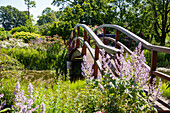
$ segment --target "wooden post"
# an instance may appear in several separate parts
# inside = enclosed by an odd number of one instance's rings
[[[103,31],[103,42],[106,46],[107,43],[105,38],[104,40],[104,38],[106,35],[106,28],[104,26]]]
[[[120,49],[120,47],[117,43],[119,40],[119,30],[116,30],[116,40],[115,47],[118,49]]]
[[[94,69],[94,73],[93,74],[95,78],[97,78],[98,72],[98,67],[96,62],[95,61],[99,59],[99,49],[97,45],[95,45],[95,59],[93,69]]]
[[[85,29],[84,30],[84,42],[82,50],[82,56],[86,55],[86,48],[85,41],[87,41],[87,33]]]
[[[75,36],[75,28],[73,31],[73,39]],[[73,41],[72,46],[73,49],[75,45],[75,41]]]
[[[103,42],[106,46],[107,43],[105,38],[104,40],[104,37],[106,37],[106,28],[104,26],[103,31]],[[105,55],[106,58],[107,52],[105,52],[104,56]]]
[[[153,73],[152,72],[156,70],[157,56],[157,51],[155,51],[151,50],[151,64],[150,75],[151,77],[150,82],[152,85],[153,79],[154,78],[157,76],[153,75]]]
[[[80,27],[78,25],[77,30],[77,37],[81,36],[80,35]],[[76,48],[79,48],[80,44],[79,38],[78,40],[77,38],[76,44]]]
[[[118,49],[120,49],[120,47],[117,43],[119,40],[119,32],[120,31],[116,30],[116,38],[115,47]],[[120,65],[120,63],[119,59],[117,59],[116,55],[115,57],[116,59],[119,65]],[[113,73],[117,76],[120,76],[115,73],[115,72]],[[119,71],[120,71],[117,65],[116,66],[118,70]],[[119,57],[120,55],[120,53],[116,53],[118,54]]]

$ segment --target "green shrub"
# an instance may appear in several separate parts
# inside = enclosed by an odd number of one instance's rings
[[[30,69],[46,69],[47,65],[46,61],[47,57],[46,51],[45,53],[41,53],[41,50],[40,52],[35,49],[26,49],[22,48],[16,49],[17,48],[12,48],[7,50],[3,49],[5,53],[12,57],[13,58],[17,59],[17,60],[23,64],[24,64],[25,68]]]
[[[67,53],[67,50],[64,49],[62,43],[59,41],[57,41],[53,43],[49,42],[50,43],[40,43],[32,45],[31,48],[16,48],[4,49],[3,47],[3,52],[7,54],[13,58],[17,59],[20,62],[26,67],[24,68],[31,69],[43,70],[46,69],[55,69],[57,64],[58,69],[59,67],[60,69],[60,71],[58,72],[64,73],[66,72],[65,65]]]
[[[23,41],[27,43],[31,40],[30,39],[40,38],[40,34],[30,33],[31,32],[26,32],[20,31],[22,32],[17,32],[12,35],[14,37],[12,38],[22,39],[25,40]]]
[[[6,100],[6,106],[5,104],[4,108],[11,108],[11,104],[12,106],[14,102],[13,101],[14,94],[13,93],[15,87],[14,82],[15,84],[15,80],[11,79],[4,79],[6,80],[1,80],[0,88],[1,86],[0,90],[0,94],[4,94],[4,97],[0,99],[3,101]]]
[[[169,63],[170,59],[170,54],[162,53],[163,52],[158,52],[157,55],[157,66],[160,67],[165,67],[169,68],[170,66],[170,61]],[[145,50],[144,53],[146,60],[146,62],[150,67],[151,63],[151,51],[147,50]]]
[[[17,60],[13,58],[12,58],[9,56],[3,53],[0,55],[0,71],[5,70],[14,70],[15,69],[19,70],[24,69],[24,65],[22,64]]]
[[[56,66],[56,71],[57,75],[62,74],[60,75],[65,75],[66,77],[67,71],[66,62],[67,58],[68,50],[63,48],[62,50],[61,48],[61,52],[60,50],[58,54],[57,53]]]
[[[170,98],[170,87],[167,86],[170,85],[170,83],[163,83],[161,87],[162,92],[163,91],[162,95],[168,98]]]
[[[2,40],[2,41],[7,39],[13,36],[7,31],[0,31],[0,40]]]
[[[57,34],[62,37],[63,40],[68,40],[72,30],[73,30],[73,28],[75,24],[74,25],[71,21],[67,22],[69,21],[58,21],[60,22],[56,22],[51,26],[50,31],[48,34],[51,36],[55,35],[56,34]]]
[[[17,26],[19,27],[15,27],[10,30],[10,33],[13,34],[16,32],[22,32],[20,31],[27,32],[28,32],[27,28],[24,26]]]
[[[47,23],[45,24],[44,24],[40,26],[38,26],[38,30],[39,34],[43,35],[44,36],[52,36],[51,33],[50,29],[53,24],[54,23]],[[58,34],[56,32],[52,34]]]

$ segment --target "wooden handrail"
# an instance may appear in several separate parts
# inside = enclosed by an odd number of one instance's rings
[[[150,70],[151,80],[152,83],[152,79],[156,76],[158,76],[169,81],[170,81],[170,76],[169,76],[158,71],[156,71],[156,64],[157,56],[157,52],[162,52],[170,54],[170,48],[166,47],[156,46],[151,44],[139,37],[133,33],[120,26],[116,25],[107,24],[99,26],[98,28],[94,30],[94,33],[87,25],[81,24],[79,24],[75,26],[70,36],[69,43],[69,47],[74,47],[74,43],[77,38],[76,45],[77,49],[78,48],[80,43],[79,40],[84,43],[83,44],[82,55],[85,55],[86,53],[86,49],[87,47],[89,51],[95,62],[94,66],[95,76],[97,76],[97,71],[99,68],[100,72],[102,68],[98,58],[99,54],[99,49],[103,48],[106,52],[111,54],[120,53],[120,46],[124,46],[122,47],[130,54],[134,53],[119,41],[119,31],[125,34],[137,42],[141,42],[144,47],[152,52],[151,63],[151,67],[144,63],[144,65]],[[106,35],[106,28],[109,27],[116,29],[116,39],[111,38],[109,37],[105,37]],[[90,47],[89,40],[87,42],[87,34],[89,34],[91,38],[95,41],[95,55],[92,51],[92,48]],[[97,30],[101,29],[102,27],[104,30],[103,38],[104,42],[104,43],[101,41],[95,33],[97,33]],[[114,41],[116,45],[116,48],[105,45],[106,43],[106,39],[109,40]],[[84,39],[78,36],[80,36],[80,28],[81,26],[84,30]],[[75,37],[75,31],[77,28],[78,32],[77,37]],[[74,39],[71,38],[74,37]]]
[[[151,50],[151,67],[150,67],[145,63],[143,61],[144,66],[150,70],[150,77],[151,75],[150,83],[152,83],[153,79],[153,78],[157,76],[169,81],[170,81],[170,76],[167,75],[158,71],[156,71],[157,56],[157,52],[162,52],[170,54],[170,48],[158,46],[153,45],[147,42],[131,32],[119,26],[115,25],[108,24],[100,26],[93,32],[89,27],[83,24],[79,24],[75,26],[70,36],[69,41],[69,51],[71,47],[72,48],[79,48],[81,41],[83,44],[82,50],[81,52],[81,56],[86,55],[86,49],[88,49],[94,61],[93,70],[94,68],[94,75],[96,78],[98,74],[98,70],[102,73],[103,69],[101,64],[99,60],[99,49],[103,48],[107,52],[104,54],[108,53],[113,54],[118,53],[119,56],[120,52],[120,47],[122,46],[126,52],[128,52],[130,55],[134,53],[133,52],[123,44],[119,41],[119,33],[121,32],[125,34],[137,42],[141,42],[145,48]],[[106,28],[108,27],[115,28],[116,30],[116,39],[108,37],[106,37]],[[97,30],[103,28],[104,33],[103,34],[103,43],[98,37],[95,33],[97,33]],[[108,46],[106,40],[109,40],[115,42],[115,44],[116,48]],[[95,44],[95,54],[93,48],[91,48],[90,41],[90,37],[94,40]],[[84,28],[84,39],[81,37],[80,36],[80,27]],[[77,37],[75,36],[75,32],[76,28],[78,30],[77,33]],[[87,40],[87,34],[91,35],[90,36]],[[75,40],[76,42],[76,47],[75,44]],[[118,62],[119,64],[119,59]]]
[[[130,38],[134,40],[138,43],[141,42],[144,47],[150,50],[154,49],[153,50],[155,51],[162,52],[170,54],[170,48],[167,47],[157,46],[151,44],[146,41],[133,33],[126,29],[120,26],[116,25],[108,24],[104,24],[106,25],[102,25],[95,29],[94,32],[102,28],[106,27],[113,28],[120,31],[121,32],[125,34]]]
[[[101,48],[105,49],[106,52],[113,54],[120,52],[120,50],[113,47],[110,47],[104,44],[98,37],[87,25],[83,24],[78,24],[72,29],[74,30],[75,29],[78,27],[82,27],[85,31],[86,29],[86,31],[92,38],[96,43],[100,50]],[[73,30],[72,32],[70,36],[70,40],[72,36],[73,38]]]
[[[151,66],[150,68],[147,64],[143,64],[150,70],[151,79],[151,83],[153,79],[155,76],[158,76],[166,80],[170,81],[170,76],[169,76],[166,74],[162,73],[158,71],[156,71],[157,56],[157,52],[162,52],[170,54],[170,48],[166,47],[159,46],[153,45],[149,43],[133,33],[122,27],[117,25],[107,24],[103,25],[102,25],[95,29],[94,32],[98,32],[96,31],[99,30],[99,29],[108,27],[116,29],[116,33],[117,35],[119,30],[120,31],[125,34],[130,38],[134,40],[139,43],[140,41],[144,47],[149,50],[151,50]],[[126,51],[130,54],[132,54],[132,51],[129,49],[124,45],[120,42],[118,41],[118,37],[116,34],[116,40],[112,38],[108,37],[102,37],[105,39],[110,40],[115,42],[116,48],[118,48],[118,46],[116,45],[123,46]]]
[[[83,38],[79,37],[74,37],[72,41],[71,40],[71,45],[75,40],[79,39],[83,44],[83,41],[86,47],[89,51],[94,61],[94,63],[95,61],[97,65],[100,72],[102,71],[102,67],[100,61],[99,60],[95,60],[95,54],[93,52],[93,48],[91,48],[87,40],[86,42]]]

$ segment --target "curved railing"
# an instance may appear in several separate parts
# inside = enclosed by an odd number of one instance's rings
[[[149,43],[133,33],[124,28],[117,25],[106,24],[104,25],[99,26],[98,28],[94,30],[94,33],[87,25],[81,24],[79,24],[75,26],[70,36],[69,41],[69,50],[71,50],[71,48],[75,48],[79,48],[80,44],[80,40],[81,41],[83,42],[82,53],[80,54],[85,55],[86,55],[86,49],[87,47],[94,60],[94,67],[93,65],[94,72],[94,76],[97,76],[98,69],[101,70],[101,65],[99,61],[99,49],[103,48],[108,53],[112,54],[119,53],[120,51],[120,46],[123,46],[125,50],[126,51],[130,54],[132,54],[132,51],[129,49],[119,41],[119,31],[126,35],[137,42],[141,42],[144,47],[149,50],[151,50],[151,64],[150,68],[149,66],[145,64],[150,70],[151,80],[152,81],[155,76],[157,76],[167,80],[170,81],[170,77],[167,75],[158,71],[156,71],[157,56],[157,52],[162,52],[170,54],[170,48],[158,46],[153,45]],[[116,39],[110,38],[111,37],[106,37],[106,29],[107,27],[116,29]],[[95,43],[95,55],[92,51],[92,49],[90,46],[90,39],[91,38],[87,39],[87,33],[88,33]],[[103,38],[104,38],[103,42],[101,41],[95,33],[97,33],[97,30],[101,29],[102,27],[103,29]],[[115,42],[115,47],[111,47],[106,45],[106,39]],[[80,37],[80,28],[81,26],[84,30],[84,39]],[[77,28],[77,36],[75,35],[75,31]],[[76,47],[75,46],[75,40],[76,42]]]
[[[151,82],[152,80],[155,76],[156,76],[160,77],[166,80],[170,81],[170,76],[169,76],[166,74],[162,73],[158,71],[156,71],[157,56],[157,52],[162,52],[170,54],[170,48],[166,47],[156,46],[149,43],[133,33],[122,27],[117,25],[107,24],[103,25],[102,25],[95,29],[94,32],[98,32],[96,31],[102,28],[103,28],[104,33],[103,33],[104,35],[103,36],[104,40],[110,40],[114,42],[115,42],[116,48],[120,48],[120,46],[123,46],[126,52],[129,52],[127,53],[132,54],[132,51],[129,49],[119,41],[119,31],[123,33],[124,34],[125,34],[130,38],[137,42],[137,43],[141,42],[144,47],[149,50],[151,50],[151,64],[150,68],[149,66],[145,64],[145,66],[149,68],[150,70]],[[106,30],[107,26],[108,28],[112,28],[116,29],[116,39],[111,38],[109,37],[105,37],[106,35]]]
[[[101,65],[99,59],[99,49],[103,48],[107,52],[111,54],[115,54],[119,52],[120,52],[120,50],[116,48],[105,45],[92,30],[86,25],[82,24],[79,24],[74,27],[69,39],[69,51],[71,51],[71,48],[79,48],[80,46],[80,41],[83,41],[82,53],[80,54],[85,55],[86,55],[86,48],[88,49],[91,55],[94,60],[94,67],[93,65],[94,72],[94,76],[97,77],[98,73],[98,68],[101,72]],[[91,38],[87,39],[87,33],[89,34],[92,39],[96,42],[95,45],[95,54],[93,53],[93,49],[91,48],[89,43],[90,43],[89,39]],[[79,38],[80,34],[80,28],[81,26],[84,30],[84,41],[80,36]],[[77,28],[77,36],[75,36],[75,31]],[[76,47],[75,44],[75,39],[76,41]]]

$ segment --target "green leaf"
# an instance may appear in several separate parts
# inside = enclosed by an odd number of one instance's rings
[[[0,113],[5,112],[12,109],[8,108],[6,108],[2,110],[1,109]]]

